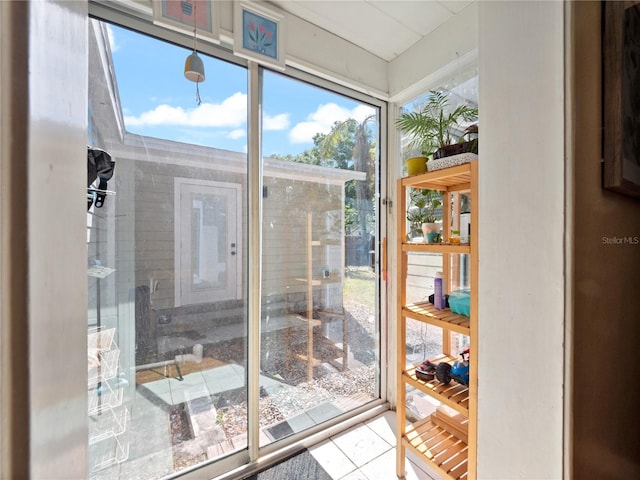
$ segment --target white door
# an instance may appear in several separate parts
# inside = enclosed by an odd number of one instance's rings
[[[241,252],[240,243],[240,228],[241,186],[236,184],[181,178],[175,178],[176,306],[210,302],[241,298],[240,285]]]

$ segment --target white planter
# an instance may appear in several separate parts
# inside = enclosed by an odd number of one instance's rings
[[[439,159],[431,160],[427,161],[427,171],[434,171],[466,163],[468,163],[473,160],[477,160],[478,156],[477,154],[468,152]]]

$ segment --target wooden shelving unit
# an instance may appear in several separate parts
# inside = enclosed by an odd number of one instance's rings
[[[476,160],[466,164],[405,178],[398,179],[397,228],[399,242],[397,248],[398,321],[397,342],[398,385],[397,410],[397,476],[404,479],[406,450],[411,451],[425,462],[431,469],[447,479],[476,479],[477,387],[477,278],[478,264],[477,179],[478,165]],[[459,315],[448,309],[438,310],[428,302],[407,303],[408,256],[412,253],[430,253],[442,255],[443,286],[446,294],[459,287],[459,279],[451,273],[459,263],[460,255],[469,255],[469,285],[471,293],[470,316]],[[459,352],[451,352],[451,335],[455,333],[468,337],[470,352],[470,379],[468,387],[452,380],[447,386],[437,380],[425,381],[416,376],[416,365],[407,364],[407,320],[422,322],[442,329],[443,353],[429,360],[434,363],[459,361]],[[441,191],[443,203],[443,243],[429,244],[406,240],[407,234],[406,216],[407,206],[407,192],[408,188],[422,188]],[[411,388],[430,396],[442,405],[430,416],[407,422],[407,390]],[[450,243],[450,224],[455,230],[460,221],[459,196],[462,192],[469,195],[471,207],[470,224],[470,244]]]
[[[314,274],[317,267],[314,263],[314,248],[324,248],[330,246],[342,246],[341,240],[331,239],[314,240],[313,223],[313,213],[308,211],[306,222],[306,247],[307,273],[306,278],[299,278],[296,280],[306,285],[307,289],[307,308],[306,317],[308,321],[307,336],[307,349],[306,354],[296,354],[299,359],[307,362],[307,377],[310,382],[313,378],[313,368],[323,363],[323,359],[317,358],[316,359],[314,349],[320,345],[314,346],[314,327],[321,325],[322,322],[313,319],[314,304],[313,299],[314,287],[321,287],[327,285],[340,283],[341,279],[332,277],[326,278],[314,278]],[[347,337],[346,320],[343,314],[343,337],[342,348],[333,348],[336,352],[336,358],[341,357],[342,361],[340,366],[343,370],[347,369],[348,356],[347,347]],[[331,347],[336,347],[332,343]]]

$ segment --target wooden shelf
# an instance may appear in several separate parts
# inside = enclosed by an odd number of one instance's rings
[[[319,286],[333,284],[337,284],[341,282],[341,279],[337,278],[329,277],[331,278],[323,279],[312,279],[311,281],[311,285],[314,286]],[[303,284],[308,284],[308,280],[304,278],[296,278],[296,281]]]
[[[401,179],[402,186],[407,187],[422,188],[445,191],[458,191],[462,192],[471,190],[472,173],[471,175],[471,163],[461,165],[421,174]]]
[[[447,386],[436,379],[429,381],[420,380],[416,376],[416,367],[412,367],[403,372],[404,379],[407,383],[417,389],[429,395],[443,404],[466,416],[469,414],[469,388],[452,380]],[[451,364],[457,359],[443,355],[429,360],[435,364],[443,362]]]
[[[473,480],[477,478],[477,402],[478,274],[478,160],[465,164],[404,178],[397,180],[397,269],[398,299],[397,357],[398,371],[397,400],[397,428],[398,432],[396,474],[400,477],[405,474],[406,450],[411,451],[443,478]],[[469,356],[469,386],[452,381],[446,386],[435,378],[428,381],[416,378],[416,366],[407,365],[407,340],[409,319],[438,327],[442,330],[442,355],[429,360],[435,364],[445,362],[451,364],[458,359],[458,351],[453,351],[452,335],[464,335],[468,338]],[[407,211],[410,207],[410,189],[427,189],[442,192],[442,208],[443,242],[432,244],[406,240],[408,233]],[[470,316],[455,314],[450,309],[438,310],[429,302],[408,303],[407,289],[429,282],[435,275],[434,269],[442,271],[443,291],[449,292],[468,284],[470,295]],[[407,426],[407,390],[415,394],[419,392],[439,402],[441,406],[430,416]],[[462,223],[462,194],[468,195],[470,210],[468,219],[470,243],[450,243],[449,230],[458,230]],[[426,254],[434,254],[442,263],[436,263]],[[464,270],[462,255],[467,255]]]
[[[469,317],[457,314],[448,309],[442,310],[437,310],[430,302],[419,302],[421,303],[408,304],[402,308],[402,313],[407,317],[445,329],[468,336],[470,335],[470,321]]]
[[[341,246],[343,242],[339,239],[322,239],[320,240],[315,240],[311,241],[311,245],[314,246]]]
[[[348,360],[346,334],[347,336],[346,316],[342,314],[343,326],[342,348],[338,348],[336,344],[323,337],[314,335],[314,327],[321,321],[313,320],[314,310],[314,290],[318,287],[327,287],[331,285],[340,285],[342,281],[342,274],[331,274],[326,278],[318,278],[313,274],[318,266],[314,267],[314,247],[321,247],[336,246],[342,248],[342,239],[334,238],[317,233],[314,240],[313,223],[313,213],[309,211],[306,216],[306,258],[307,262],[306,277],[295,279],[298,283],[306,286],[307,321],[307,332],[306,347],[304,352],[300,351],[294,352],[298,358],[307,363],[307,378],[310,383],[313,379],[313,368],[324,361],[320,354],[332,351],[330,362],[341,356],[341,364],[343,372],[347,368]],[[325,250],[322,254],[324,261],[328,261],[328,254]],[[326,345],[325,339],[331,345]]]
[[[307,355],[301,354],[296,354],[295,357],[300,360],[304,362],[305,362],[309,361],[309,357]],[[323,363],[322,362],[321,360],[316,358],[311,358],[310,362],[314,367],[319,365]]]
[[[403,243],[402,248],[403,252],[429,253],[462,254],[471,254],[471,248],[470,244],[437,243]]]
[[[301,344],[301,347],[304,348],[304,352],[297,350],[295,346],[292,347],[295,357],[302,361],[306,362],[310,360],[312,365],[315,367],[323,363],[333,363],[337,359],[342,359],[344,354],[343,350],[330,340],[324,337],[316,336],[314,340],[313,348],[314,347],[313,355],[310,359],[307,353],[306,345]]]
[[[467,478],[467,459],[468,447],[466,443],[451,432],[436,424],[431,416],[407,427],[406,432],[402,439],[403,445],[416,455],[426,460],[431,467],[444,477],[456,480]]]

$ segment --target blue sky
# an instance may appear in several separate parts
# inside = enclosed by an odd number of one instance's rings
[[[202,102],[198,107],[196,100],[196,84],[186,79],[183,74],[184,62],[190,51],[146,36],[113,26],[108,26],[109,34],[121,102],[127,130],[134,133],[237,151],[246,151],[246,106],[247,80],[246,69],[199,54],[204,62],[206,80],[198,85]],[[264,72],[263,155],[297,153],[313,147],[312,137],[317,132],[327,133],[334,122],[354,118],[361,121],[373,112],[372,107],[272,72]]]

